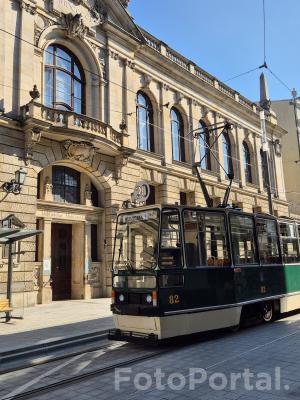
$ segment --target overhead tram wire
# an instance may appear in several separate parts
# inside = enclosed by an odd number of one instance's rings
[[[46,49],[44,49],[25,39],[21,38],[21,37],[2,28],[0,28],[0,31],[28,44],[28,45],[32,46],[41,50],[45,53],[52,55],[52,53]],[[285,87],[289,89],[287,85],[270,70],[265,63],[260,66],[245,72],[229,79],[225,82],[250,73],[260,68],[267,67],[269,71],[273,74],[275,78],[281,82]],[[136,94],[134,90],[128,88],[123,85],[118,83],[111,80],[106,81],[117,86],[129,92]],[[90,73],[92,75],[96,76],[101,79],[104,78],[99,74],[86,68],[82,67],[83,71]],[[117,112],[125,116],[125,115],[130,116],[137,113],[135,111],[124,114],[122,111],[117,111],[111,110],[113,112]],[[159,126],[154,124],[150,124],[164,132],[165,133],[172,133],[170,132],[166,132],[166,130]],[[0,83],[0,86],[7,87],[13,89],[13,87]],[[199,123],[199,119],[192,117],[192,121],[193,120]],[[184,140],[191,142],[193,141],[184,136]],[[29,91],[25,89],[18,88],[17,91]],[[65,59],[57,54],[56,57],[60,59]],[[214,125],[216,124],[211,124]]]
[[[34,47],[39,49],[45,53],[52,55],[52,53],[46,49],[44,49],[27,40],[20,37],[19,36],[0,28],[0,32],[1,31],[9,35]],[[133,90],[128,88],[123,85],[108,79],[106,79],[106,82],[117,86],[129,92],[136,94],[137,93]],[[91,74],[101,79],[103,79],[103,77],[99,74],[86,68],[82,68],[82,70]],[[198,122],[202,118],[198,118],[192,117],[192,120]],[[129,112],[125,113],[124,112],[124,116],[126,115],[130,116],[130,114],[134,114],[135,112]],[[12,88],[10,86],[0,83],[0,87],[1,86]],[[28,90],[18,88],[17,91],[27,91],[28,93]],[[64,58],[58,55],[55,57],[60,59],[65,60]],[[123,112],[119,113],[123,114]]]

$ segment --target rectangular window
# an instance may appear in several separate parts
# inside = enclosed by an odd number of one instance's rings
[[[300,261],[299,252],[299,245],[298,241],[296,225],[293,223],[280,223],[280,227],[281,245],[283,261],[285,263],[292,263]],[[298,228],[299,230],[299,225]]]
[[[254,221],[253,217],[249,216],[235,214],[231,214],[230,217],[231,234],[234,265],[249,265],[258,263],[255,241],[254,238],[255,238]]]
[[[54,201],[61,202],[80,204],[80,173],[77,171],[67,167],[57,166],[52,167],[52,173],[53,193]]]
[[[184,229],[185,241],[186,259],[187,267],[194,268],[204,266],[217,266],[221,267],[230,265],[230,260],[226,238],[225,219],[224,214],[214,213],[209,213],[190,211],[184,211]]]
[[[9,253],[9,246],[7,243],[6,245],[2,245],[2,258],[4,259],[8,259]],[[15,241],[12,245],[12,253],[15,253],[17,250],[16,242]],[[12,256],[14,260],[16,257],[17,256],[13,254]]]
[[[98,227],[96,224],[92,224],[91,227],[91,258],[93,262],[97,262],[98,260]]]
[[[181,240],[180,223],[179,214],[177,210],[165,210],[162,215],[161,239],[160,262],[160,268],[180,268],[183,266],[182,255],[182,247]]]
[[[277,231],[277,225],[275,220],[268,219],[262,218],[258,218],[256,221],[257,237],[258,238],[259,254],[261,264],[278,264],[281,262],[279,252],[278,240]]]
[[[156,202],[156,190],[155,186],[151,185],[149,185],[150,189],[150,193],[148,199],[146,201],[146,205],[154,205]]]
[[[185,192],[180,192],[180,205],[187,205],[187,193]]]
[[[93,183],[91,183],[91,201],[93,206],[95,207],[99,207],[99,197],[97,188],[95,187]]]

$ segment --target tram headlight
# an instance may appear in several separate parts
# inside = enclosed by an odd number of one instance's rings
[[[146,296],[146,302],[149,304],[151,304],[153,299],[152,300],[152,296],[150,294]]]
[[[125,298],[123,294],[120,294],[118,298],[119,302],[124,302]]]

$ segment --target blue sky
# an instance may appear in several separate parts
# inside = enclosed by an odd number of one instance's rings
[[[262,0],[131,0],[129,10],[135,22],[179,52],[219,79],[224,81],[236,75],[257,67],[263,63],[263,21]],[[297,44],[299,35],[300,0],[265,0],[266,8],[266,58],[269,68],[290,88],[296,87],[300,96],[300,48]],[[259,97],[259,75],[262,70],[258,70],[242,77],[226,82],[230,86],[251,100],[256,101]],[[271,100],[291,98],[289,91],[271,75],[269,71],[265,71],[268,79]]]

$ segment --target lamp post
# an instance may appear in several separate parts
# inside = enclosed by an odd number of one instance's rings
[[[292,105],[293,103],[295,122],[296,130],[297,140],[298,146],[299,158],[300,160],[300,129],[298,117],[297,112],[297,100],[299,100],[299,98],[297,96],[297,92],[294,87],[291,93],[293,98]]]
[[[15,178],[13,179],[9,182],[5,182],[2,186],[3,190],[8,193],[12,193],[16,195],[19,194],[20,194],[23,184],[24,185],[27,174],[27,171],[21,167],[20,169],[15,172]]]

